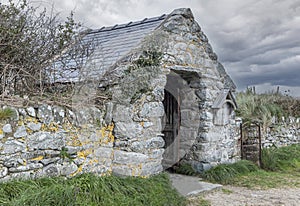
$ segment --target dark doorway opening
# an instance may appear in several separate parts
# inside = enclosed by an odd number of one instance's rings
[[[180,117],[180,107],[178,103],[178,99],[175,98],[173,94],[172,94],[166,90],[164,92],[164,98],[163,102],[164,106],[165,114],[163,121],[164,127],[163,132],[164,136],[165,144],[164,148],[165,150],[163,157],[163,165],[164,169],[171,167],[179,161],[179,146],[180,144],[179,139]]]

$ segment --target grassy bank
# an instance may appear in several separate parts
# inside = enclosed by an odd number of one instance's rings
[[[264,189],[280,187],[300,187],[300,144],[285,147],[277,148],[264,149],[263,151],[262,162],[263,166],[261,170],[255,165],[248,161],[240,161],[234,164],[225,164],[219,165],[205,172],[203,176],[209,181],[224,184],[228,184],[238,186],[244,186],[250,188],[257,188]]]
[[[141,178],[129,177],[123,178],[112,176],[97,177],[96,175],[86,174],[71,179],[55,178],[44,178],[35,180],[17,181],[13,181],[0,184],[0,205],[5,206],[32,205],[55,206],[91,206],[108,205],[112,206],[129,205],[161,205],[180,206],[185,204],[185,198],[181,197],[172,187],[168,175],[164,174],[157,175],[149,178]]]

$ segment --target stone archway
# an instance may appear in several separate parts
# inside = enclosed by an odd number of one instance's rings
[[[162,163],[164,169],[171,167],[178,162],[189,152],[195,141],[198,133],[200,122],[200,115],[199,102],[195,88],[190,86],[200,79],[196,72],[184,71],[179,71],[172,71],[167,76],[167,82],[165,87],[164,104],[165,114],[163,120],[163,125],[162,125],[165,143],[165,150]]]

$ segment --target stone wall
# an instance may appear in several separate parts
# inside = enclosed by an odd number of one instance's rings
[[[182,128],[180,141],[185,143],[180,152],[181,160],[190,162],[196,170],[201,171],[219,163],[230,162],[236,161],[239,157],[238,135],[236,133],[239,127],[235,123],[234,113],[228,117],[229,121],[221,125],[215,125],[213,119],[215,114],[212,106],[215,100],[222,90],[227,89],[235,90],[235,85],[226,73],[223,67],[217,60],[217,56],[214,52],[205,35],[198,24],[194,21],[193,15],[188,9],[173,12],[171,17],[160,28],[167,33],[168,39],[168,44],[164,58],[164,67],[176,71],[187,83],[187,87],[185,87],[180,98],[182,101]],[[189,73],[194,78],[191,78],[185,75]]]
[[[296,119],[296,118],[291,117],[287,120],[275,123],[271,126],[266,129],[266,131],[263,131],[262,136],[262,147],[267,148],[274,146],[277,147],[283,146],[287,146],[293,144],[300,144],[300,118]]]
[[[34,178],[44,176],[64,176],[69,177],[86,172],[91,172],[99,174],[111,173],[112,169],[113,151],[113,145],[114,137],[112,133],[114,127],[114,123],[104,124],[103,119],[104,113],[100,110],[94,107],[88,108],[83,108],[73,111],[60,107],[43,104],[32,107],[17,108],[9,107],[13,112],[12,118],[1,119],[0,128],[0,179],[1,181],[13,178]]]

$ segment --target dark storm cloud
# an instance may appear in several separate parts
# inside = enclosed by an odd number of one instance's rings
[[[173,9],[181,7],[190,7],[192,10],[197,21],[208,38],[218,56],[220,61],[237,84],[238,88],[242,89],[249,85],[281,85],[286,87],[293,86],[300,90],[300,62],[299,58],[300,54],[300,0],[209,0],[185,0],[183,1],[165,0],[64,0],[48,0],[54,3],[58,11],[64,11],[75,10],[76,18],[89,27],[96,28],[113,25],[119,23],[124,23],[134,20],[138,20],[171,12]]]

